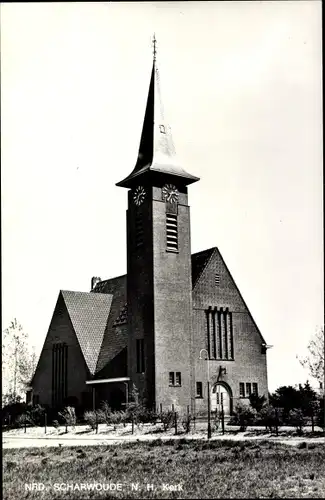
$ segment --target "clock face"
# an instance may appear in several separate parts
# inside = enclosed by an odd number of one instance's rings
[[[138,206],[142,204],[144,200],[146,194],[145,190],[142,186],[138,186],[135,190],[133,194],[133,199],[135,204]]]
[[[178,201],[178,194],[179,194],[177,189],[174,185],[170,184],[166,184],[162,189],[162,195],[164,200],[168,202],[175,203]]]

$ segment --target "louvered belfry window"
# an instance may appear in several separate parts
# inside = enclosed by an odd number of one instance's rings
[[[166,216],[166,244],[167,250],[177,251],[178,249],[178,231],[177,214],[173,214],[167,213]]]

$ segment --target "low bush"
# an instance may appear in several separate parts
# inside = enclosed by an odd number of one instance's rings
[[[60,412],[58,414],[61,419],[66,427],[66,431],[67,429],[67,427],[70,426],[75,427],[76,423],[76,417],[75,408],[73,407],[66,407]]]
[[[90,426],[91,430],[95,430],[98,422],[97,419],[96,411],[86,411],[83,416],[85,423]]]
[[[257,415],[257,411],[252,408],[251,407],[241,403],[238,403],[236,406],[233,417],[231,419],[231,424],[234,425],[239,425],[240,427],[240,431],[244,431],[246,430],[248,425],[251,425],[255,423]]]
[[[278,433],[279,428],[283,423],[283,409],[274,407],[271,405],[267,405],[262,408],[258,414],[257,418],[257,422],[265,426],[267,431],[269,429],[271,433],[274,432]]]

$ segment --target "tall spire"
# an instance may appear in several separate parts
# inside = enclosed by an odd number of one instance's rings
[[[160,89],[160,82],[156,59],[157,58],[156,39],[154,34],[153,39],[153,62],[147,102],[140,143],[137,161],[134,170],[123,180],[115,185],[125,187],[132,187],[138,180],[140,176],[147,175],[167,174],[174,177],[181,178],[183,183],[187,185],[197,181],[199,178],[187,173],[177,162],[174,145],[172,140],[171,131],[165,119]]]

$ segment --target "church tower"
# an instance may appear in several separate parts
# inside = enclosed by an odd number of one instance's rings
[[[189,406],[193,397],[192,320],[192,293],[190,227],[190,210],[188,204],[188,185],[200,179],[186,172],[177,162],[169,127],[165,121],[161,99],[154,39],[154,55],[147,101],[137,161],[134,170],[124,179],[115,185],[128,188],[127,233],[127,293],[128,315],[128,375],[130,379],[145,396],[150,407],[177,408]]]

